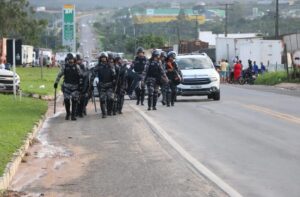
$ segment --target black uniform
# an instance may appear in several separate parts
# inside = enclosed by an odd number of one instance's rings
[[[108,115],[112,115],[113,106],[114,98],[114,87],[116,78],[116,74],[114,68],[112,67],[107,63],[99,63],[95,69],[95,73],[99,80],[98,87],[99,92],[100,96],[100,102],[102,114],[103,118],[105,118],[107,114]]]
[[[126,93],[127,85],[128,87],[127,80],[128,82],[127,76],[127,72],[128,70],[126,64],[123,65],[121,64],[117,65],[116,64],[116,69],[117,77],[116,82],[117,80],[116,87],[116,100],[115,111],[119,113],[120,115],[122,112],[124,102],[124,98]]]
[[[62,86],[62,90],[64,95],[64,101],[66,112],[66,120],[69,120],[71,114],[71,120],[76,120],[75,116],[76,114],[76,110],[79,97],[79,92],[81,77],[81,73],[80,69],[78,65],[74,63],[72,64],[67,63],[63,66],[62,66],[60,71],[57,76],[54,87],[56,88],[58,83],[62,76],[64,76],[64,81]],[[70,104],[71,106],[70,99],[72,102],[72,113],[70,113]]]
[[[79,100],[78,113],[79,117],[82,117],[84,113],[85,116],[86,114],[86,107],[88,103],[89,97],[90,82],[89,81],[90,71],[84,66],[86,65],[81,64],[79,65],[82,75],[82,83],[80,91],[80,96]]]
[[[148,110],[151,110],[151,106],[153,110],[156,110],[156,106],[158,97],[158,93],[159,85],[163,76],[165,75],[164,71],[160,62],[150,59],[149,63],[146,66],[144,73],[144,81],[146,82],[148,91]]]
[[[133,69],[135,73],[135,78],[133,82],[133,88],[135,89],[137,100],[137,104],[141,103],[142,106],[144,102],[145,92],[145,85],[142,83],[140,83],[143,77],[143,71],[145,70],[145,66],[147,63],[147,58],[145,57],[141,57],[137,56],[134,61],[133,64]]]
[[[182,77],[182,74],[176,62],[175,61],[171,62],[172,61],[167,61],[166,66],[166,74],[169,80],[169,87],[166,87],[169,89],[165,92],[167,92],[167,97],[166,95],[167,100],[167,104],[171,102],[171,105],[174,106],[174,102],[176,101],[177,91],[177,86],[180,82]]]

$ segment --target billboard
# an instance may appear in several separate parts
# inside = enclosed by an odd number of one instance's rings
[[[63,42],[63,46],[66,46],[70,52],[76,52],[76,31],[75,10],[75,6],[70,4],[67,4],[63,6],[63,32],[62,30],[63,36],[62,35]]]
[[[178,16],[176,15],[167,15],[163,16],[149,15],[135,15],[133,18],[134,23],[137,24],[154,23],[165,23],[178,20]],[[194,21],[198,20],[199,25],[200,24],[204,24],[206,19],[205,16],[201,15],[198,16],[194,15],[187,15],[189,16],[185,16],[185,19],[189,21]]]

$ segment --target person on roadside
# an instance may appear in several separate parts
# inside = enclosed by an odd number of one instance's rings
[[[225,60],[226,64],[226,74],[225,81],[228,82],[230,78],[231,71],[231,67],[228,61],[229,60]]]
[[[66,61],[66,65],[62,66],[60,71],[58,74],[54,84],[54,88],[56,89],[60,80],[63,75],[64,77],[64,81],[62,86],[62,90],[64,97],[64,101],[66,113],[66,115],[65,119],[68,120],[70,119],[70,114],[71,116],[71,120],[74,121],[76,120],[76,113],[77,105],[79,97],[79,91],[80,83],[82,75],[79,66],[75,63],[73,55],[70,52],[67,56]],[[70,108],[71,106],[71,110],[70,112]]]
[[[137,102],[136,103],[138,106],[139,104],[144,105],[145,91],[145,84],[142,84],[141,81],[143,76],[143,72],[148,61],[146,57],[145,58],[144,49],[140,47],[137,50],[137,55],[134,61],[133,62],[133,71],[135,72],[135,76],[134,80],[132,84],[132,88],[135,90]]]
[[[262,61],[261,63],[261,72],[262,76],[266,71],[266,68],[264,64],[263,63]]]
[[[165,74],[160,61],[160,57],[161,53],[157,50],[153,50],[152,55],[144,70],[143,75],[142,84],[146,83],[147,84],[148,94],[148,111],[152,110],[150,109],[157,110],[156,106],[158,97],[158,91],[160,82],[163,75]]]
[[[89,97],[89,85],[90,85],[89,81],[89,77],[90,73],[86,66],[83,63],[81,56],[79,55],[80,54],[76,55],[76,62],[80,68],[82,75],[81,81],[82,79],[80,90],[80,96],[78,106],[77,114],[80,118],[84,116],[82,115],[87,115],[86,110],[87,112],[86,108],[88,103]]]
[[[94,70],[93,74],[94,76],[92,78],[98,77],[98,81],[99,81],[97,85],[99,93],[101,111],[102,113],[102,118],[106,118],[108,116],[106,115],[111,116],[113,111],[114,93],[114,88],[116,80],[116,73],[114,67],[111,66],[109,61],[108,58],[108,54],[104,52],[102,52],[99,57],[99,62],[95,69]]]
[[[126,95],[127,83],[127,69],[128,71],[127,64],[124,62],[122,62],[122,58],[118,56],[117,56],[114,61],[115,61],[116,75],[117,75],[116,80],[116,96],[114,108],[114,114],[119,113],[117,114],[122,114],[123,107],[124,103],[125,93]]]
[[[257,78],[259,71],[259,69],[257,64],[255,60],[253,63],[253,72]]]
[[[166,72],[167,78],[168,76],[170,90],[168,91],[167,92],[167,107],[171,102],[171,106],[174,106],[175,100],[176,102],[177,90],[177,85],[179,85],[181,83],[182,79],[182,74],[175,60],[176,60],[176,54],[174,51],[170,51],[167,56],[166,65]]]
[[[238,60],[234,66],[234,80],[237,81],[239,81],[237,80],[241,77],[242,71],[242,61],[240,60]]]
[[[225,81],[227,74],[226,75],[227,72],[227,64],[225,60],[223,58],[220,64],[220,71],[221,81],[223,84],[226,80]]]
[[[165,75],[161,78],[161,82],[160,86],[161,85],[162,101],[161,100],[162,104],[162,105],[166,105],[167,97],[167,92],[169,89],[169,83],[167,78],[163,78],[167,76]],[[166,65],[167,53],[164,51],[162,51],[160,57],[160,59],[164,72],[166,72],[165,67],[166,69]]]

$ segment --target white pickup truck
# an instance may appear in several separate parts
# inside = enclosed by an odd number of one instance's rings
[[[14,75],[15,74],[11,71],[3,69],[0,69],[0,93],[13,93]],[[16,74],[15,79],[16,89],[18,92],[20,85],[20,79],[19,75]]]

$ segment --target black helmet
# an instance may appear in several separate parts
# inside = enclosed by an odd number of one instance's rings
[[[107,60],[108,58],[108,54],[106,52],[102,52],[99,57],[99,59],[103,58],[104,56]]]
[[[80,54],[77,54],[76,56],[76,60],[82,60],[82,59]]]
[[[114,58],[114,62],[117,62],[121,60],[122,58],[119,56],[117,56]]]
[[[109,52],[108,55],[108,59],[114,59],[114,54],[111,52]]]
[[[144,53],[144,49],[142,47],[138,47],[136,52],[137,54],[142,53]]]
[[[176,55],[177,56],[175,52],[174,51],[170,51],[167,56],[167,58],[169,58],[176,59]]]
[[[72,53],[68,53],[66,58],[67,60],[74,59],[74,57]]]
[[[164,51],[162,51],[160,56],[166,58],[167,58],[167,53]]]
[[[159,51],[155,49],[155,50],[152,51],[152,57],[159,57],[161,55],[160,51]]]

